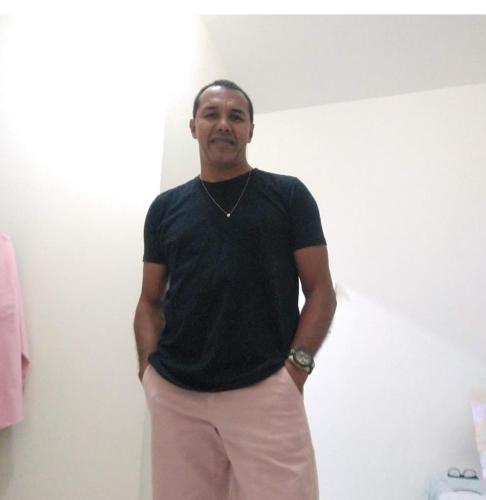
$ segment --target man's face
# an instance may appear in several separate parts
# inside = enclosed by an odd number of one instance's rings
[[[241,92],[221,86],[212,86],[205,90],[199,98],[199,104],[195,119],[191,119],[190,124],[192,136],[198,140],[200,153],[202,162],[213,166],[227,168],[246,162],[246,146],[251,140],[253,132],[253,125],[250,121],[249,104]]]

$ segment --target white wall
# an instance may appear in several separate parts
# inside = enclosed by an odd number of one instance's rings
[[[99,9],[28,17],[0,17],[0,230],[10,235],[15,246],[23,291],[32,362],[25,390],[25,421],[0,432],[0,498],[7,500],[44,500],[115,499],[132,500],[141,494],[145,402],[138,378],[132,321],[141,286],[143,221],[149,204],[159,191],[165,105],[184,77],[184,56],[190,52],[195,20],[120,10],[103,14]]]
[[[308,381],[305,398],[317,454],[322,499],[345,500],[358,496],[362,500],[418,500],[428,477],[452,466],[480,469],[469,402],[476,397],[486,399],[486,350],[482,301],[486,274],[483,258],[486,241],[486,226],[483,219],[486,209],[486,85],[477,85],[258,115],[249,163],[262,169],[298,176],[306,183],[318,201],[329,250],[333,278],[338,284],[338,308],[333,327],[317,358],[315,371]]]
[[[171,95],[167,107],[165,126],[161,186],[162,191],[183,183],[198,175],[200,171],[199,153],[197,140],[192,137],[189,126],[189,122],[192,116],[193,101],[200,88],[217,79],[231,79],[232,75],[228,72],[214,43],[208,32],[206,25],[198,17],[195,27],[192,44],[192,53],[184,68],[186,72],[177,89]]]

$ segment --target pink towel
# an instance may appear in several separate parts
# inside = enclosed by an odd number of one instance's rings
[[[21,294],[14,251],[10,238],[6,234],[0,233],[0,429],[15,424],[23,419],[23,385],[25,381],[29,364],[28,349]]]

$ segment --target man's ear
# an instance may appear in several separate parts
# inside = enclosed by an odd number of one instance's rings
[[[189,124],[192,136],[196,139],[197,137],[196,132],[195,121],[194,119],[190,119],[190,123]]]
[[[251,124],[251,127],[249,133],[249,139],[248,143],[250,143],[252,139],[253,135],[254,128],[254,124]]]

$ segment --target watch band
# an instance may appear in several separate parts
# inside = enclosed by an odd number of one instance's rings
[[[294,359],[292,354],[290,354],[287,359],[297,368],[302,371],[307,372],[305,373],[310,374],[310,370],[311,371],[309,367],[303,367],[297,363]]]

